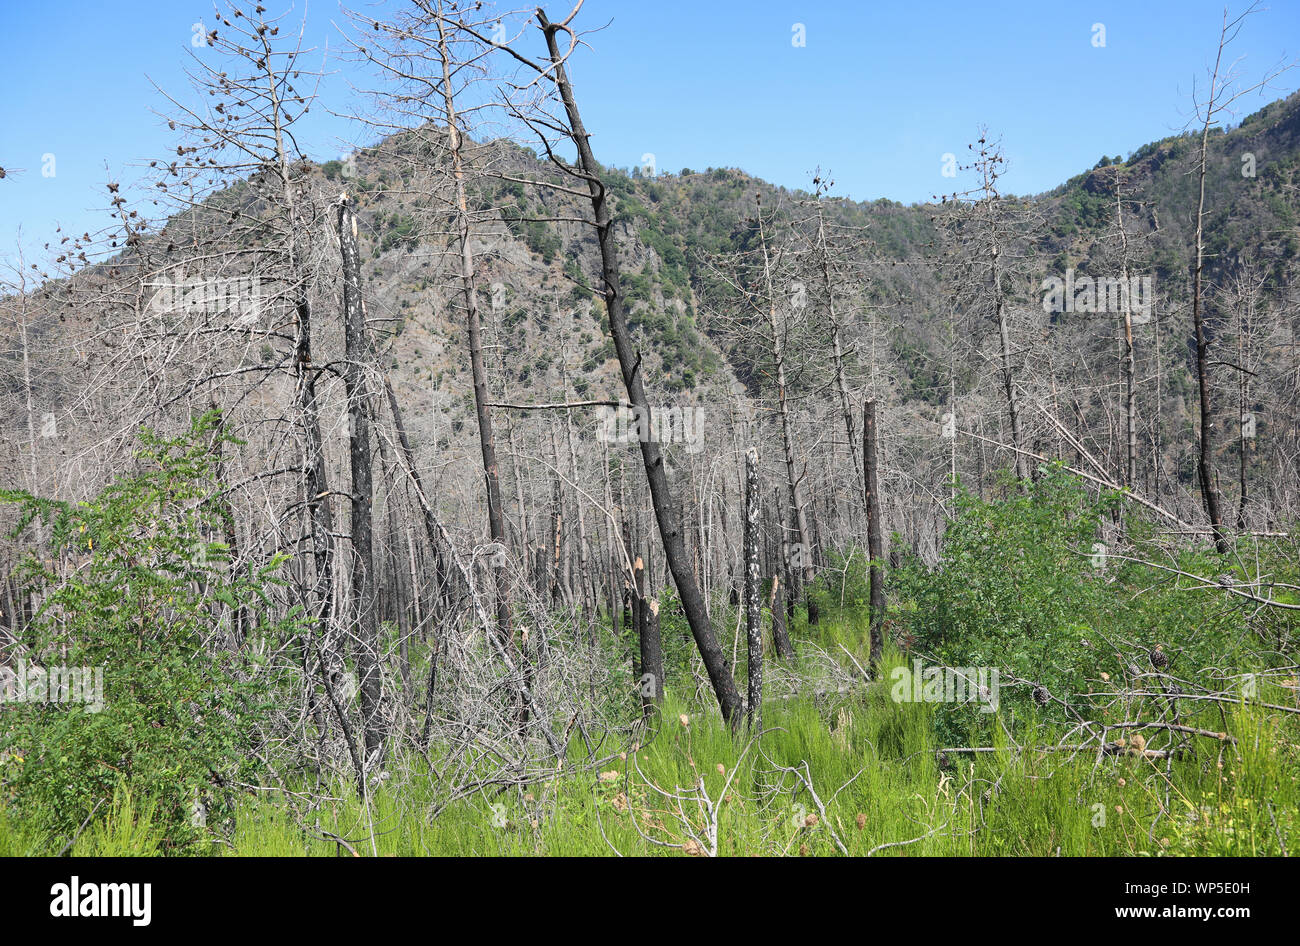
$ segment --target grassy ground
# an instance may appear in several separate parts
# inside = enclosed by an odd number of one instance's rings
[[[1225,721],[1237,744],[1197,738],[1193,752],[1175,760],[1015,749],[1057,743],[1059,728],[1005,713],[983,719],[986,752],[938,754],[930,704],[891,701],[886,667],[885,683],[842,694],[801,696],[767,706],[762,736],[730,734],[717,716],[668,697],[658,722],[638,737],[644,746],[593,769],[576,764],[549,778],[456,801],[433,817],[436,792],[421,760],[395,760],[392,770],[407,773],[382,784],[364,804],[346,784],[310,811],[279,793],[246,795],[211,852],[237,856],[536,855],[866,855],[1274,855],[1299,848],[1296,728],[1244,706],[1207,710],[1199,722],[1216,729]],[[161,847],[147,805],[121,795],[82,832],[72,854],[153,854]],[[27,835],[0,810],[0,855],[50,850],[47,840]],[[821,640],[861,641],[858,615],[847,611],[822,622]]]
[[[1214,749],[1172,764],[1127,756],[1097,757],[1011,751],[949,756],[949,766],[941,769],[931,741],[925,704],[900,706],[872,694],[837,708],[834,732],[809,699],[771,711],[760,743],[732,736],[715,716],[681,719],[678,706],[667,705],[664,725],[647,747],[598,771],[575,772],[522,789],[459,802],[432,821],[422,816],[419,779],[402,792],[379,791],[368,811],[344,791],[322,813],[322,826],[351,842],[359,854],[552,855],[651,854],[837,854],[986,855],[1281,854],[1281,840],[1295,847],[1297,788],[1294,754],[1284,760],[1280,733],[1261,717],[1240,709],[1229,717],[1241,754]],[[283,807],[268,798],[241,811],[232,851],[241,855],[347,853],[335,842],[309,839],[286,819]]]

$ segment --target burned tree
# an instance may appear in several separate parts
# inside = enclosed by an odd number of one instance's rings
[[[342,260],[345,355],[344,379],[349,419],[349,453],[351,476],[351,546],[352,614],[367,765],[375,765],[382,750],[383,732],[380,702],[382,686],[376,610],[375,565],[372,540],[372,517],[371,408],[366,374],[370,362],[364,303],[361,296],[360,257],[356,217],[346,194],[339,201],[337,217]]]
[[[745,573],[744,584],[744,599],[748,663],[748,694],[747,709],[749,726],[756,731],[761,731],[761,720],[763,673],[763,646],[759,546],[760,487],[757,450],[750,448],[746,453],[746,479],[744,533],[743,540]]]
[[[534,69],[542,80],[552,83],[565,111],[565,125],[550,124],[575,145],[579,162],[572,168],[557,159],[547,144],[545,149],[556,166],[587,185],[600,249],[603,290],[612,337],[629,403],[647,423],[654,416],[641,378],[641,360],[628,330],[620,281],[620,271],[607,194],[564,65],[577,35],[570,25],[582,3],[563,22],[553,23],[540,8],[536,17],[547,44],[548,65],[542,66],[515,53],[516,57]],[[739,725],[744,709],[729,665],[713,631],[686,552],[679,515],[668,484],[662,448],[653,437],[641,438],[640,448],[667,562],[723,716],[733,726]],[[568,50],[562,52],[558,38],[561,33],[571,40]]]

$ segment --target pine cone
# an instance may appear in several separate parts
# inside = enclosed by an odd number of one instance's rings
[[[1166,654],[1162,650],[1160,645],[1156,645],[1154,649],[1149,652],[1149,658],[1152,666],[1157,670],[1162,670],[1169,666],[1169,660]]]
[[[1034,688],[1032,692],[1033,699],[1038,705],[1043,706],[1047,705],[1050,700],[1050,695],[1048,690],[1044,687],[1040,685]]]

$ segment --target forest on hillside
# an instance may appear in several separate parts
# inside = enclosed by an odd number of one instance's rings
[[[1206,25],[1207,74],[1192,94],[1188,129],[1097,164],[1041,195],[1008,191],[1006,148],[997,128],[979,129],[942,163],[945,192],[922,204],[847,199],[810,149],[808,188],[777,186],[737,168],[616,167],[582,108],[599,70],[571,58],[606,35],[595,3],[511,11],[468,0],[402,0],[380,15],[359,4],[338,13],[344,56],[368,74],[364,109],[346,116],[369,145],[325,162],[309,159],[294,128],[311,110],[343,109],[315,92],[330,64],[303,44],[302,9],[228,0],[188,49],[190,87],[156,91],[174,146],[141,162],[139,181],[108,181],[103,229],[63,233],[0,277],[0,854],[8,856],[758,855],[767,856],[1289,856],[1300,843],[1300,94],[1279,97],[1286,64],[1254,73],[1233,59],[1241,31],[1268,30],[1269,12],[1253,7]]]

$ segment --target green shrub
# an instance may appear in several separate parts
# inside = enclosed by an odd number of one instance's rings
[[[21,567],[26,583],[42,592],[42,605],[30,624],[19,631],[16,651],[29,667],[91,668],[103,689],[93,700],[20,702],[0,713],[0,798],[53,845],[62,846],[96,810],[113,803],[123,790],[148,803],[137,811],[168,852],[184,852],[202,835],[192,813],[198,799],[218,814],[229,801],[229,787],[255,757],[253,735],[266,710],[267,683],[252,657],[231,648],[231,614],[239,610],[247,619],[249,637],[300,631],[297,608],[269,626],[261,623],[259,606],[269,604],[265,589],[283,583],[276,575],[287,557],[277,556],[263,567],[232,568],[228,547],[213,537],[223,535],[227,512],[214,497],[213,447],[217,441],[237,443],[220,431],[215,410],[195,421],[187,435],[169,441],[143,430],[135,472],[115,480],[91,501],[72,504],[13,491],[0,491],[0,501],[18,505],[20,534],[39,520],[49,530],[51,544],[72,566],[62,570],[34,554]]]

